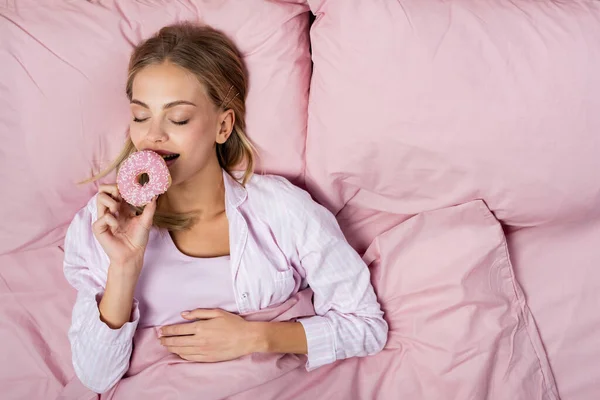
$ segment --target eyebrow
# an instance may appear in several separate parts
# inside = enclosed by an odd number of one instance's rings
[[[177,100],[163,105],[163,109],[166,109],[180,105],[190,105],[195,106],[197,105],[193,103],[188,101],[182,100]],[[134,99],[132,99],[130,103],[132,104],[136,104],[148,109],[150,108],[149,106],[141,101]]]

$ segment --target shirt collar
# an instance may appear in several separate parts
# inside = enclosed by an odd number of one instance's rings
[[[227,171],[223,170],[223,174],[225,190],[225,198],[228,203],[234,207],[238,207],[246,200],[247,196],[247,192],[244,186],[237,180],[241,177],[242,173],[238,171],[232,171],[233,177]]]

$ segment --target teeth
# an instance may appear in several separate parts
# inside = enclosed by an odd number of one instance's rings
[[[164,160],[170,160],[175,158],[178,157],[178,154],[172,154],[168,155],[164,155],[162,156]]]

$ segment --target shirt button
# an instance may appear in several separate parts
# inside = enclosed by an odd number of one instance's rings
[[[247,291],[246,293],[245,291],[244,293],[242,293],[241,297],[243,298],[241,299],[245,299],[243,300],[247,299],[248,295]]]

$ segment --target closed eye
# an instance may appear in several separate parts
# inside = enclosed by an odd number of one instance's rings
[[[134,116],[133,121],[139,123],[144,122],[150,118],[139,119],[135,117]]]
[[[188,120],[178,121],[170,121],[174,124],[179,125],[184,125],[188,123],[189,122],[189,118]]]

